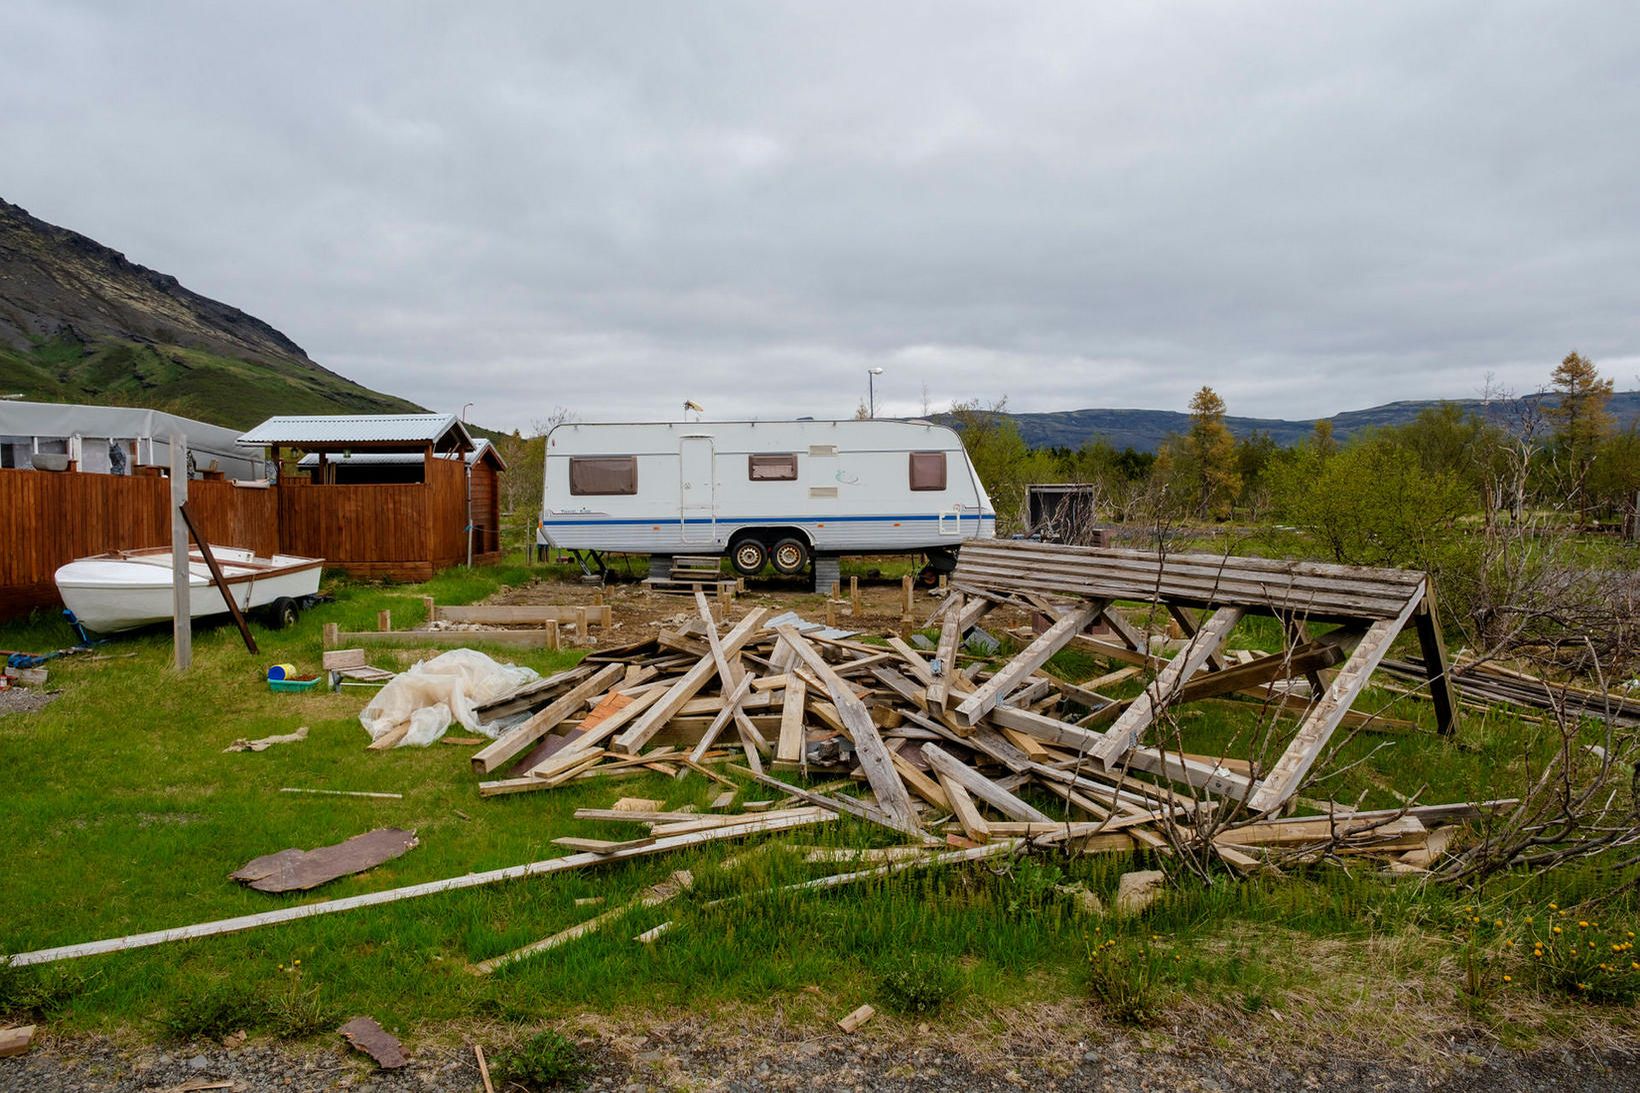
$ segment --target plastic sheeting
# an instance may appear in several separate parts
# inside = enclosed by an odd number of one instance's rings
[[[453,723],[458,722],[466,729],[492,738],[498,735],[497,723],[480,723],[474,709],[539,679],[538,673],[529,668],[502,664],[475,650],[460,648],[416,664],[390,681],[360,713],[360,722],[374,741],[408,722],[410,728],[397,746],[427,746],[440,738]]]

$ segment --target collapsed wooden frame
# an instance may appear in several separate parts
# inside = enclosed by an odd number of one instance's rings
[[[1128,762],[1162,706],[1213,692],[1211,674],[1230,671],[1217,658],[1231,630],[1244,616],[1265,615],[1279,619],[1288,638],[1287,651],[1260,664],[1258,683],[1268,692],[1283,679],[1303,677],[1313,692],[1297,732],[1282,755],[1263,777],[1244,786],[1249,809],[1270,812],[1289,801],[1396,638],[1409,622],[1415,627],[1440,732],[1455,731],[1457,702],[1428,577],[1420,572],[1243,557],[1132,551],[1011,541],[965,545],[950,583],[954,593],[936,614],[943,621],[939,656],[948,656],[960,634],[997,604],[1011,603],[1056,620],[991,681],[956,707],[957,720],[970,724],[1001,709],[1004,723],[1015,713],[1002,702],[1003,695],[1059,650],[1081,636],[1090,621],[1103,621],[1114,631],[1119,643],[1091,642],[1097,648],[1125,651],[1158,671],[1142,695],[1123,709],[1102,735],[1084,740],[1089,755],[1110,769]],[[1148,641],[1113,606],[1119,601],[1164,607],[1186,635],[1183,648],[1169,661],[1153,657]],[[1325,680],[1308,627],[1334,624],[1319,641],[1347,652],[1341,666]],[[1234,789],[1219,772],[1192,771],[1178,765],[1168,773],[1204,788]],[[1195,611],[1211,612],[1200,622]]]

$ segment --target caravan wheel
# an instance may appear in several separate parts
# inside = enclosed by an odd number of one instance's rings
[[[807,544],[796,538],[785,538],[776,543],[772,553],[772,559],[775,569],[783,575],[791,576],[802,572],[809,562],[809,552]]]
[[[754,538],[745,538],[736,543],[731,551],[731,563],[736,572],[744,576],[753,576],[762,570],[767,560],[768,554],[764,544]]]

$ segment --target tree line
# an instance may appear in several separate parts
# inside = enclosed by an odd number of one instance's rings
[[[1098,437],[1077,448],[1030,449],[1001,404],[957,403],[950,412],[1007,531],[1022,531],[1025,488],[1030,483],[1084,482],[1096,489],[1102,511],[1115,523],[1163,519],[1218,523],[1287,524],[1306,529],[1334,561],[1365,565],[1412,564],[1423,558],[1420,544],[1467,521],[1513,523],[1551,511],[1563,523],[1588,528],[1613,521],[1633,532],[1640,479],[1640,436],[1633,425],[1619,430],[1608,407],[1614,385],[1588,359],[1573,351],[1554,369],[1544,389],[1520,399],[1497,393],[1482,414],[1448,402],[1427,408],[1409,423],[1364,430],[1340,442],[1328,420],[1319,420],[1305,442],[1284,448],[1262,430],[1237,438],[1226,424],[1226,403],[1210,386],[1203,386],[1190,401],[1190,426],[1152,453],[1114,446]]]

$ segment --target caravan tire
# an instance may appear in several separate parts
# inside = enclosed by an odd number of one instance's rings
[[[787,537],[777,542],[772,552],[772,561],[775,568],[779,573],[789,576],[801,573],[809,563],[809,549],[806,543],[794,537]]]
[[[731,547],[730,558],[732,566],[736,572],[743,576],[754,576],[762,570],[768,559],[768,551],[762,542],[753,538],[744,538]]]

